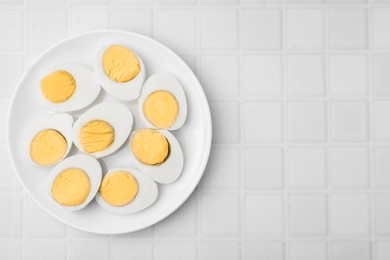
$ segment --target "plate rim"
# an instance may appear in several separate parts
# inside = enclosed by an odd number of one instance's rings
[[[101,234],[109,234],[113,235],[130,233],[138,231],[154,225],[158,223],[169,216],[185,203],[198,185],[203,175],[209,161],[212,143],[213,130],[212,123],[212,118],[209,104],[204,90],[198,78],[184,60],[170,48],[158,41],[148,36],[138,33],[130,31],[113,29],[105,29],[101,30],[94,30],[73,35],[62,40],[52,45],[40,54],[38,58],[24,71],[21,77],[20,77],[12,94],[7,115],[7,121],[6,136],[8,152],[13,170],[17,178],[23,189],[34,202],[47,213],[59,221],[67,225],[80,230],[92,233]],[[200,173],[197,178],[178,202],[176,207],[174,207],[169,211],[161,215],[152,223],[145,224],[135,229],[116,232],[104,232],[92,230],[75,225],[66,220],[57,216],[50,211],[33,195],[24,182],[18,170],[13,157],[14,149],[12,148],[10,140],[12,113],[16,104],[15,98],[20,90],[21,84],[27,76],[31,68],[35,66],[51,51],[61,45],[72,40],[94,34],[107,34],[112,33],[127,35],[131,35],[133,37],[139,37],[158,45],[175,57],[190,75],[191,78],[199,85],[200,97],[200,101],[205,108],[206,116],[203,120],[206,120],[205,127],[205,148],[199,169]]]

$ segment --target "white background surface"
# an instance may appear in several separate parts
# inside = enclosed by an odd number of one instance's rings
[[[0,8],[0,259],[170,259],[200,259],[227,260],[240,259],[299,260],[386,260],[390,258],[390,0],[209,0],[101,0],[97,1],[1,0]],[[125,29],[149,35],[170,47],[186,60],[201,80],[212,109],[214,133],[213,146],[209,165],[202,181],[193,195],[177,212],[164,221],[143,231],[119,236],[103,236],[84,233],[65,226],[46,214],[31,201],[17,183],[9,160],[5,135],[8,104],[17,80],[39,54],[52,44],[74,34],[89,30],[107,28]]]

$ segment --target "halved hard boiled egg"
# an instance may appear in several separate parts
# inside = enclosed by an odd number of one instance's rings
[[[74,143],[79,150],[96,158],[104,157],[113,153],[126,141],[131,131],[133,123],[133,116],[127,107],[121,104],[115,103],[101,103],[91,108],[80,116],[73,125],[72,136]]]
[[[130,168],[116,168],[110,170],[104,177],[102,181],[98,192],[96,196],[96,200],[101,207],[114,213],[130,214],[138,212],[148,207],[154,203],[158,195],[158,189],[156,183],[148,176],[138,170]]]
[[[150,177],[156,182],[166,184],[174,182],[180,175],[182,171],[184,162],[183,154],[179,143],[175,137],[169,132],[165,130],[147,129],[139,129],[132,134],[130,138],[130,148],[136,164],[139,169]]]
[[[86,155],[79,154],[67,158],[53,168],[48,178],[48,188],[51,198],[58,204],[65,207],[70,210],[80,210],[90,203],[95,196],[99,188],[102,177],[102,170],[98,161],[93,157]]]
[[[61,65],[54,68],[49,71],[41,78],[40,85],[40,101],[47,109],[60,112],[74,111],[82,109],[88,106],[96,99],[100,92],[101,87],[97,78],[93,72],[87,68],[83,66],[72,64],[68,64],[64,65]]]
[[[98,76],[100,83],[107,93],[120,100],[135,100],[139,95],[145,79],[145,67],[141,58],[130,48],[125,45],[119,44],[114,44],[110,45],[107,45],[103,47],[97,52],[95,60],[95,70]]]
[[[183,89],[179,82],[172,75],[164,73],[158,73],[149,77],[146,81],[142,89],[138,104],[141,119],[147,127],[154,128],[172,130],[179,129],[185,122],[187,114],[187,104],[185,94]]]
[[[26,149],[28,156],[33,164],[40,166],[51,166],[59,162],[66,157],[70,150],[72,145],[72,129],[73,119],[70,115],[63,113],[58,113],[47,116],[35,122],[34,123],[29,130],[27,140]]]

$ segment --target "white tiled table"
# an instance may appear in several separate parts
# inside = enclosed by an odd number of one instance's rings
[[[390,0],[240,0],[98,0],[0,0],[0,259],[69,259],[154,259],[158,260],[195,259],[230,260],[236,259],[295,260],[390,260]],[[117,236],[87,234],[66,226],[49,216],[32,202],[15,179],[7,150],[6,129],[7,108],[17,80],[39,54],[51,45],[69,36],[86,30],[114,28],[134,31],[153,37],[170,47],[184,58],[201,80],[212,110],[214,132],[213,145],[209,164],[201,183],[188,201],[174,214],[159,224],[139,232]]]

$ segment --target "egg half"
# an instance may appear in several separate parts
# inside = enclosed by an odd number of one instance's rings
[[[90,156],[81,154],[78,154],[67,158],[53,168],[48,178],[48,185],[47,190],[54,202],[70,210],[80,210],[90,203],[95,196],[99,188],[102,177],[102,170],[98,161],[94,158]]]
[[[98,96],[101,88],[96,76],[91,70],[83,66],[72,64],[67,64],[58,66],[50,70],[41,78],[40,85],[40,101],[46,109],[59,112],[66,112],[79,110],[84,108],[91,104]]]
[[[104,157],[113,153],[126,141],[131,131],[133,123],[133,116],[127,107],[121,104],[115,103],[101,103],[91,108],[80,116],[73,125],[72,136],[74,143],[79,150],[96,158]]]
[[[147,127],[160,129],[175,130],[181,128],[185,121],[187,114],[187,105],[185,93],[182,87],[175,77],[166,73],[157,73],[150,76],[145,82],[141,94],[139,98],[138,107],[141,119]]]
[[[152,129],[139,129],[133,133],[130,138],[130,145],[131,153],[137,167],[155,181],[159,183],[166,184],[172,183],[178,179],[182,171],[184,163],[184,157],[179,143],[175,137],[169,131]]]
[[[134,100],[138,98],[146,76],[145,67],[141,58],[130,48],[124,44],[112,44],[101,47],[96,54],[95,59],[95,70],[101,85],[108,94],[120,100]]]
[[[99,191],[96,196],[96,200],[100,206],[109,211],[114,213],[127,214],[135,213],[145,209],[154,203],[158,195],[158,189],[156,183],[149,177],[137,169],[129,168],[116,168],[110,170],[103,178]]]
[[[51,166],[59,162],[67,156],[72,146],[72,129],[73,119],[70,115],[63,113],[57,113],[42,118],[34,122],[28,130],[27,137],[26,150],[27,158],[29,158],[32,163],[38,166]]]

